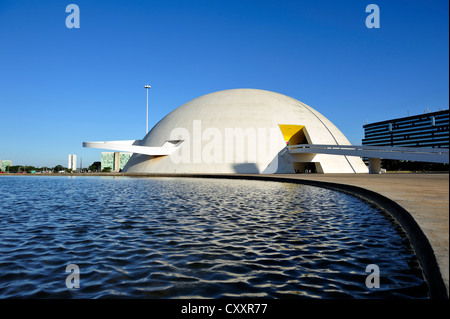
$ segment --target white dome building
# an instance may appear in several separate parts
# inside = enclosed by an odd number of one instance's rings
[[[86,147],[92,147],[125,151],[134,153],[124,168],[124,172],[141,173],[287,173],[303,172],[307,169],[319,173],[367,173],[368,169],[360,157],[339,155],[319,154],[290,154],[285,145],[305,144],[350,145],[349,141],[328,119],[312,108],[288,96],[268,91],[253,89],[233,89],[210,93],[195,99],[181,106],[170,113],[154,126],[142,140],[132,141],[88,142],[82,143]]]

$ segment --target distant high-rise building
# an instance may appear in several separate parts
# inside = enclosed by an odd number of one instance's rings
[[[4,172],[8,171],[8,167],[12,166],[12,161],[10,160],[0,160],[0,171]]]
[[[68,167],[66,168],[73,170],[71,171],[76,171],[77,169],[77,158],[76,154],[69,154],[68,157]]]

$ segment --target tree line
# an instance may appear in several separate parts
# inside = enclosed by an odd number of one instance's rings
[[[45,166],[41,167],[37,167],[29,165],[14,165],[12,166],[7,166],[4,172],[15,173],[56,173],[63,172],[70,173],[73,171],[61,165],[57,165],[53,167],[49,167]],[[95,162],[87,168],[79,169],[78,168],[77,172],[101,172],[101,162]],[[111,169],[107,170],[107,168],[102,171],[110,171]],[[0,171],[2,170],[0,167]]]

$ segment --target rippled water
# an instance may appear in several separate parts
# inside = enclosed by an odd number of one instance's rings
[[[0,298],[19,297],[46,298],[81,298],[124,297],[132,298],[263,297],[270,298],[301,297],[324,298],[383,298],[402,297],[427,298],[427,289],[419,265],[407,239],[398,225],[389,217],[370,205],[349,195],[316,187],[261,181],[196,179],[180,178],[74,177],[50,177],[2,176],[0,182]],[[66,288],[66,267],[75,263],[80,269],[80,289]],[[366,267],[374,263],[380,268],[380,288],[366,288]]]

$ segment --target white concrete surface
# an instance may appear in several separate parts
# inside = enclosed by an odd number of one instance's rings
[[[347,139],[336,126],[317,111],[303,103],[284,95],[268,91],[252,89],[234,89],[210,93],[195,99],[175,109],[156,124],[137,146],[127,150],[135,153],[124,168],[124,172],[137,173],[295,173],[293,162],[300,159],[289,154],[286,149],[286,142],[278,124],[305,126],[307,143],[316,144],[351,145]],[[317,162],[319,170],[324,173],[368,173],[368,169],[359,157],[319,154],[313,158],[299,158],[303,160]],[[168,156],[164,156],[163,149],[158,150],[162,154],[144,153],[145,148],[151,148],[155,151],[168,143],[180,146]],[[86,147],[97,147],[102,145],[86,144]],[[124,151],[123,145],[113,149]],[[114,143],[109,143],[107,147],[111,150]]]

